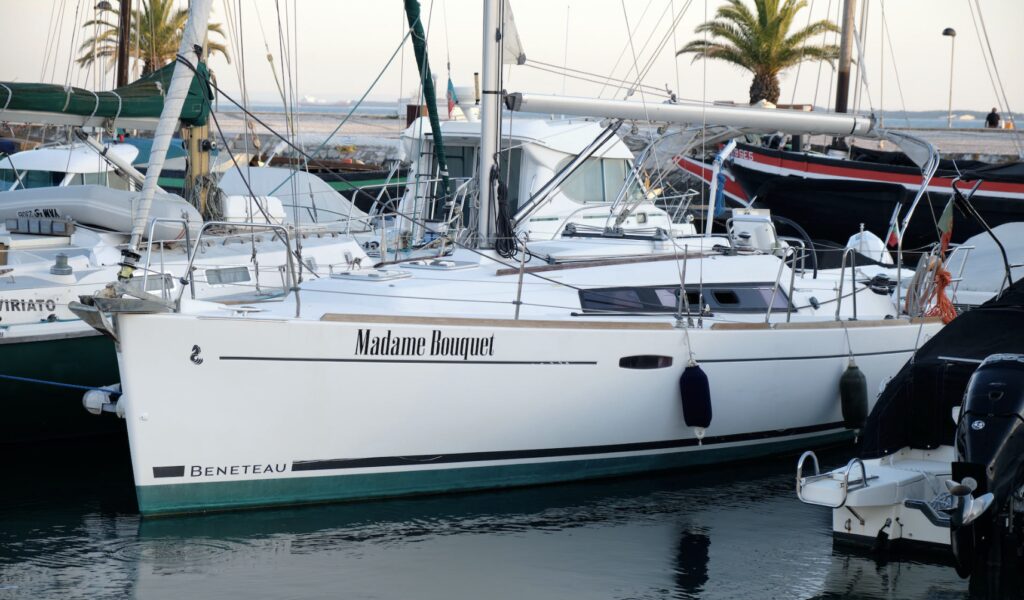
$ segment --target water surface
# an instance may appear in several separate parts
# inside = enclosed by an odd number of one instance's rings
[[[881,562],[832,547],[829,511],[799,504],[793,494],[793,458],[744,466],[657,476],[464,495],[143,520],[136,514],[126,447],[112,444],[93,448],[58,449],[45,455],[20,451],[0,497],[0,598],[276,598],[569,599],[634,598],[962,598],[968,586],[947,566],[917,562]],[[841,452],[826,460],[841,463]]]

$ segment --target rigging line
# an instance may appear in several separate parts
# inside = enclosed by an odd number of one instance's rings
[[[910,128],[910,124],[909,115],[907,111],[905,101],[898,69],[898,62],[895,55],[892,43],[892,37],[889,31],[885,14],[884,2],[881,5],[881,11],[883,30],[883,35],[887,41],[894,73],[896,78],[897,88],[899,94],[903,115],[907,128]]]
[[[860,27],[854,27],[854,32],[853,37],[857,54],[857,64],[856,62],[857,74],[854,88],[853,111],[855,114],[860,112],[860,105],[862,98],[862,91],[866,88],[865,67],[863,56],[863,47],[866,36],[868,13],[869,6],[867,0],[861,4]]]
[[[72,32],[70,41],[67,67],[65,77],[65,87],[69,87],[71,84],[71,66],[75,63],[74,56],[75,47],[79,25],[79,14],[82,2],[82,0],[77,0],[74,18],[72,22]]]
[[[803,61],[802,59],[798,64],[798,68],[795,77],[793,85],[793,92],[791,98],[791,105],[795,104],[795,98]],[[809,27],[812,19],[814,6],[814,0],[811,0],[808,8],[808,14],[807,25],[804,27]],[[803,57],[804,51],[802,48],[801,55],[801,60]]]
[[[568,46],[570,14],[570,7],[567,3],[566,8],[565,34],[563,50],[563,70],[567,65]],[[562,92],[562,96],[566,95],[566,73],[563,71]]]
[[[993,68],[1003,99],[1008,116],[1011,122],[1013,121],[1013,114],[1009,104],[1008,100],[998,67],[995,61],[995,55],[991,45],[990,40],[979,3],[975,0],[978,18],[987,48],[992,61]]]
[[[1015,132],[1012,136],[1018,149],[1018,153],[1024,155],[1024,148],[1022,148],[1020,140],[1020,134],[1017,130],[1013,113],[1008,100],[996,62],[995,55],[991,45],[990,40],[981,10],[980,4],[976,0],[977,15],[988,51],[991,59],[993,72],[998,83],[999,89],[1002,93],[1003,104],[1006,110],[1007,117],[1008,121],[1012,124]]]
[[[329,163],[324,162],[320,159],[305,153],[303,149],[293,143],[261,119],[255,114],[250,111],[221,88],[213,81],[209,79],[208,83],[217,93],[247,115],[255,122],[265,129],[272,135],[298,153],[305,154],[306,158],[318,165],[328,173],[338,178],[340,182],[351,183],[348,177],[343,173],[331,167]],[[357,186],[353,193],[366,195],[372,200],[374,196],[371,196]]]
[[[654,142],[654,137],[653,132],[648,125],[647,130],[648,138],[656,166],[661,164],[657,146]],[[638,74],[638,78],[643,77],[637,64],[637,56],[633,42],[632,36],[629,36],[629,43],[634,62],[634,66]],[[646,96],[642,89],[640,89],[641,103],[644,109],[646,120],[650,122]],[[619,0],[623,11],[624,21],[627,28],[627,33],[629,30],[629,23],[628,14],[625,4],[625,0]],[[664,188],[664,174],[662,169],[658,168],[656,171],[659,182],[659,187]],[[630,208],[628,203],[624,209]]]
[[[644,79],[653,67],[662,50],[667,44],[675,30],[679,22],[685,14],[689,6],[689,2],[672,22],[651,54],[644,67],[639,73],[637,77],[638,81]],[[651,38],[649,38],[647,43],[640,49],[639,54],[643,54]],[[669,11],[667,6],[665,11],[663,12],[662,16]]]
[[[447,16],[447,1],[442,0],[443,23],[445,35],[446,57],[447,70],[449,74],[449,78],[450,80],[451,65],[450,54],[450,40]]]
[[[866,95],[869,109],[873,114],[875,111],[873,101],[867,75],[863,46],[861,41],[857,36],[855,31],[854,38],[858,56],[858,60],[860,64],[858,67],[858,79],[860,84],[857,89],[863,89],[863,94]],[[861,96],[858,93],[855,103],[855,113],[859,112]]]
[[[243,104],[248,106],[250,103],[247,80],[244,40],[244,33],[242,27],[242,0],[237,0],[237,21],[234,28],[237,39],[237,46],[239,49],[239,56],[236,65],[240,78],[242,98]],[[251,154],[251,150],[258,150],[257,142],[250,137],[254,132],[251,121],[243,113],[243,139],[246,155]],[[251,167],[251,159],[247,164],[247,172]],[[229,6],[229,0],[225,0],[225,4]]]
[[[45,50],[43,55],[42,68],[40,76],[40,81],[45,81],[45,74],[49,60],[49,56],[52,46],[54,26],[54,19],[56,12],[56,6],[59,0],[51,0],[51,10],[48,22],[47,36],[44,46]]]
[[[707,156],[706,141],[707,143],[707,121],[706,116],[707,76],[707,59],[701,61],[702,65],[702,88],[701,117],[702,121],[701,128],[701,157],[704,161]],[[700,186],[701,196],[701,201],[704,205],[704,215],[705,221],[709,218],[709,210],[708,201],[705,195],[710,193],[710,188],[702,183]],[[707,23],[707,4],[708,0],[704,0],[704,15],[703,22]],[[707,30],[705,29],[703,35],[704,47],[707,47]],[[698,309],[698,314],[703,314],[703,305]],[[705,222],[705,230],[709,230]]]
[[[568,72],[570,79],[574,77],[581,80],[596,83],[616,83],[615,89],[622,89],[627,85],[638,85],[631,80],[626,80],[614,78],[609,76],[560,65],[553,64],[528,58],[524,65],[533,68],[561,75],[564,72]],[[667,95],[664,89],[645,84],[638,84],[646,89],[649,93]],[[593,78],[600,78],[596,80]]]
[[[672,44],[673,52],[672,54],[674,71],[676,82],[675,93],[677,94],[681,93],[681,88],[679,66],[679,56],[676,52],[678,45],[676,34],[676,27],[672,26]],[[672,10],[673,20],[674,22],[676,18],[676,13],[674,4],[675,0],[670,0]]]
[[[688,0],[678,15],[674,14],[669,26],[658,45],[652,53],[645,66],[643,76],[646,77],[654,65],[661,52],[667,45],[670,38],[674,40],[676,29],[692,3],[692,0]]]
[[[309,155],[317,156],[329,142],[355,113],[385,73],[401,50],[403,50],[406,41],[413,31],[410,27],[407,31],[400,44],[395,50],[385,65],[377,75],[369,87],[352,107],[342,120],[335,128]],[[270,196],[294,177],[294,172],[287,180],[281,183],[270,192]],[[273,133],[273,131],[267,126],[261,122],[259,123],[265,127]],[[309,160],[308,154],[305,158]]]
[[[817,73],[812,104],[812,109],[817,107],[818,94],[820,89],[821,75],[824,61],[818,61],[817,69]],[[829,0],[826,10],[826,20],[831,14],[832,0]],[[828,31],[826,34],[822,36],[822,41],[821,48],[824,49],[828,38]],[[829,62],[830,67],[833,65]]]
[[[653,39],[653,35],[649,35],[644,43],[638,53],[633,42],[634,35],[630,33],[627,38],[627,43],[633,57],[633,66],[627,70],[625,77],[630,79],[630,71],[634,72],[638,80],[643,78],[643,73],[638,64],[638,55],[642,55]],[[668,4],[656,20],[655,27],[663,20],[668,11],[669,7]],[[655,50],[653,58],[657,57],[659,51]],[[641,23],[637,22],[637,29],[639,29]]]
[[[833,95],[833,84],[838,82],[836,82],[838,75],[834,69],[833,76],[829,77],[829,84],[827,97],[828,99],[828,112],[834,112]],[[837,3],[836,16],[835,22],[841,22],[840,19],[843,4],[843,0],[839,0]],[[837,43],[841,34],[837,32],[835,36]]]
[[[50,65],[50,74],[49,78],[44,78],[44,80],[55,83],[56,70],[60,51],[61,42],[63,39],[62,31],[64,19],[67,12],[67,4],[69,0],[63,0],[59,11],[57,20],[54,30],[54,40],[53,53],[48,57],[52,61]]]
[[[528,59],[524,66],[538,70],[568,77],[573,79],[590,83],[608,85],[610,78],[603,81],[587,77],[580,75],[570,74],[565,71],[559,70],[562,68],[553,69],[540,66],[534,61]],[[667,98],[668,94],[663,90],[651,86],[643,85],[647,92],[653,95],[661,95]],[[612,86],[612,89],[619,90],[627,89],[635,84],[631,82],[616,80],[617,85]]]
[[[968,1],[967,3],[971,13],[972,19],[972,23],[975,29],[982,55],[994,94],[998,104],[1001,100],[997,85],[990,65],[988,54],[985,49],[984,44],[979,26],[977,22],[974,7],[972,2]]]
[[[251,198],[255,199],[257,197],[248,180],[243,172],[234,155],[227,143],[226,138],[220,125],[215,113],[211,110],[210,115],[220,138],[231,159],[233,165],[239,174],[249,193]],[[257,201],[254,203],[268,223],[273,222],[272,218],[266,211],[261,203]],[[290,246],[287,249],[301,264],[302,260],[300,249],[297,247],[294,251]],[[204,93],[204,100],[209,108],[210,102]],[[314,271],[310,270],[311,274],[317,278],[321,277]],[[297,246],[301,235],[295,236]],[[297,231],[298,227],[298,220],[294,225]],[[255,258],[255,246],[253,246],[253,255]],[[183,61],[180,57],[178,61]]]
[[[629,48],[629,42],[627,39],[627,43],[624,46],[612,68],[608,72],[609,81],[611,80],[611,76],[615,71]],[[647,13],[653,1],[654,0],[649,0],[640,17],[641,22]],[[605,86],[604,86],[597,92],[597,97],[601,98],[604,92]],[[629,32],[629,38],[636,32],[634,31]],[[639,20],[637,26],[639,28]]]

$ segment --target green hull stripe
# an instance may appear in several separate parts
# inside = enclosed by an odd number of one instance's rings
[[[139,509],[145,515],[160,515],[282,505],[331,502],[533,485],[625,475],[736,461],[778,454],[851,439],[851,433],[844,431],[793,440],[653,455],[492,466],[485,466],[394,472],[220,482],[136,486]]]

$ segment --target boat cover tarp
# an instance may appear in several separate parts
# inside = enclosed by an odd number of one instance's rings
[[[55,84],[8,82],[0,82],[0,118],[4,111],[29,111],[114,119],[121,118],[159,118],[164,105],[164,96],[170,82],[175,62],[129,84],[111,91],[94,92],[86,89]],[[207,99],[209,92],[207,67],[200,63],[197,67],[198,75],[194,75],[180,118],[183,123],[189,125],[204,125],[209,115],[210,103]]]
[[[901,166],[916,168],[918,167],[905,153],[897,151],[885,151],[855,146],[850,149],[850,160],[882,165]],[[940,159],[939,174],[944,174],[960,172],[971,169],[977,169],[990,166],[990,163],[974,160],[964,160]]]
[[[961,403],[967,382],[978,365],[978,362],[995,353],[1024,353],[1024,279],[1014,284],[1000,296],[955,318],[917,351],[913,360],[908,362],[885,387],[868,418],[861,435],[859,454],[863,459],[880,457],[905,447],[928,449],[953,443],[955,427],[951,410]]]
[[[861,226],[884,239],[889,229],[893,209],[900,202],[904,212],[913,201],[916,192],[898,184],[840,179],[821,179],[771,175],[734,164],[730,169],[750,197],[755,197],[753,207],[768,208],[775,214],[795,220],[807,230],[811,237],[836,242],[847,239],[858,231]],[[929,193],[922,199],[911,220],[903,240],[904,249],[917,249],[936,243],[940,236],[936,223],[949,198],[949,194]],[[1024,221],[1024,202],[1014,198],[975,196],[971,202],[991,227],[1010,222]],[[980,223],[960,210],[954,210],[952,242],[961,243],[969,238],[985,231]]]
[[[973,168],[969,171],[963,173],[962,178],[965,180],[975,180],[979,179],[992,182],[1013,183],[1024,183],[1024,162],[1013,162],[1009,163],[996,165],[988,165],[977,168]]]

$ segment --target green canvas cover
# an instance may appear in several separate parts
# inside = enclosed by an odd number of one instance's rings
[[[0,82],[0,120],[5,110],[42,112],[114,119],[123,118],[159,118],[163,107],[164,95],[171,79],[175,63],[172,63],[123,87],[110,91],[93,92],[86,89],[55,84]],[[209,75],[206,66],[201,63],[197,66],[198,75],[194,76],[179,119],[186,125],[205,125],[208,118],[210,104],[206,99],[209,87],[207,81]]]

